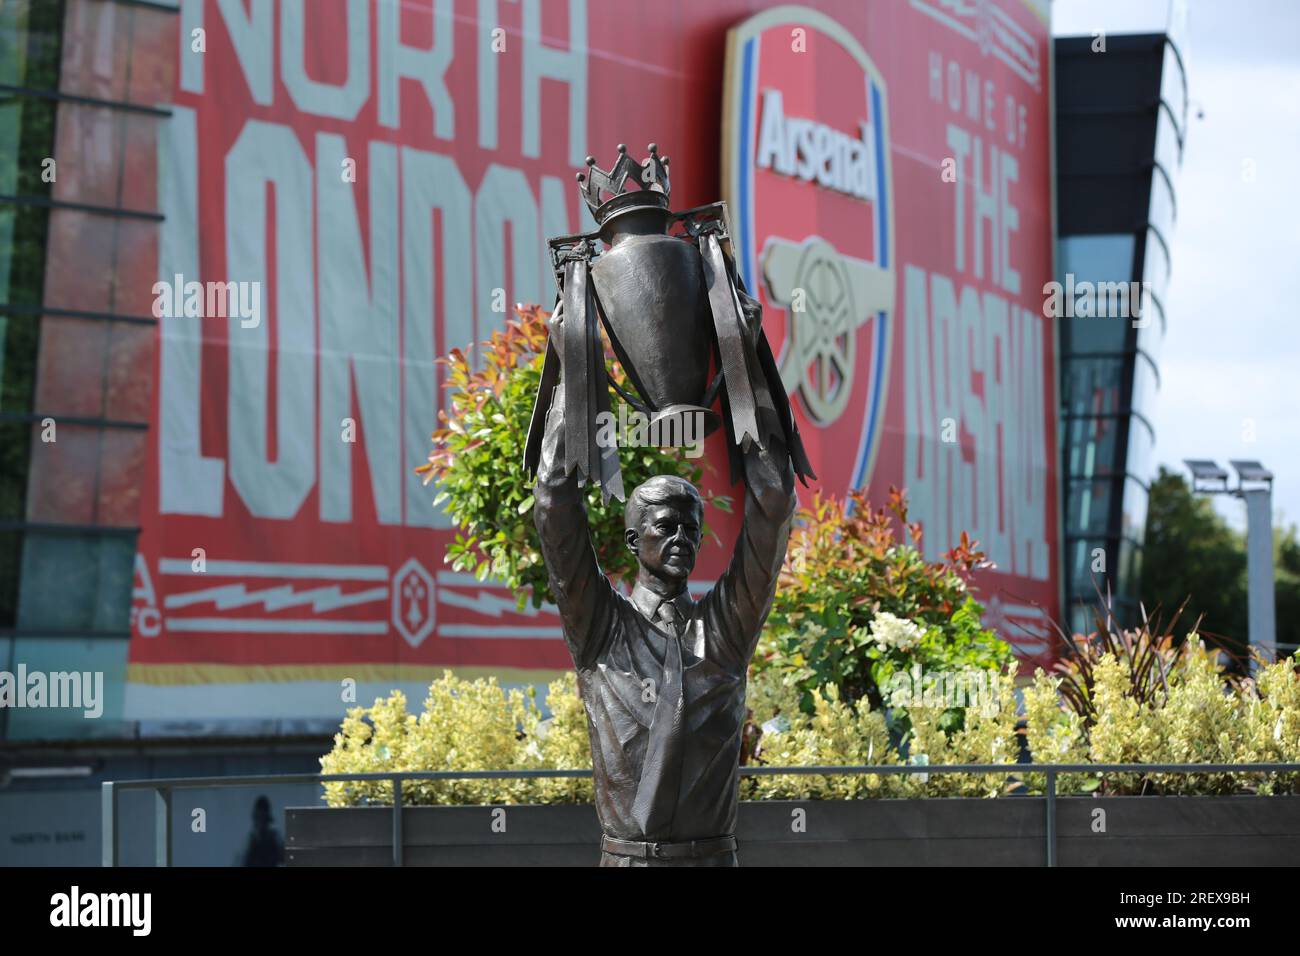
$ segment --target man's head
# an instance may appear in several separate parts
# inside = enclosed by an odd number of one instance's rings
[[[271,805],[268,797],[264,795],[260,795],[255,802],[253,810],[253,820],[256,829],[262,830],[268,827],[271,823],[272,818]]]
[[[625,510],[625,541],[645,571],[669,583],[684,585],[694,567],[700,542],[703,507],[701,496],[691,483],[675,476],[656,476],[636,487],[629,496]]]

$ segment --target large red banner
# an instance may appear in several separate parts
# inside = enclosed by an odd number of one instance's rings
[[[177,87],[159,150],[161,227],[156,312],[160,315],[152,441],[136,575],[128,717],[315,717],[337,712],[339,681],[351,678],[366,691],[419,686],[444,668],[516,681],[545,679],[570,663],[552,613],[517,611],[512,593],[447,569],[442,556],[453,531],[416,474],[444,399],[435,358],[499,329],[510,304],[554,299],[545,238],[592,227],[572,178],[590,152],[607,166],[618,143],[658,143],[672,157],[674,209],[726,198],[743,277],[765,304],[765,320],[824,491],[906,486],[933,553],[969,530],[998,565],[978,581],[994,622],[1031,657],[1045,651],[1045,617],[1057,613],[1058,555],[1054,333],[1040,306],[1051,269],[1048,31],[1041,5],[1014,0],[965,6],[934,0],[831,1],[767,10],[741,0],[660,8],[590,0],[194,0],[179,17]],[[713,514],[724,542],[735,526]],[[720,564],[701,566],[701,585]]]

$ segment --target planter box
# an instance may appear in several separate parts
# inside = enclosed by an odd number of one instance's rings
[[[1046,863],[1046,805],[1043,797],[1009,797],[993,799],[947,798],[897,800],[741,802],[737,835],[742,866],[1040,866]],[[1057,864],[1064,866],[1167,866],[1294,865],[1300,858],[1300,797],[1198,796],[1194,797],[1062,797],[1057,800]],[[598,861],[599,828],[592,805],[407,807],[403,812],[404,864],[412,866],[594,866]],[[385,807],[291,808],[286,811],[286,859],[289,866],[386,866],[392,863],[392,810]],[[1104,810],[1105,833],[1093,831],[1097,809]],[[792,829],[799,810],[804,813],[802,833]]]

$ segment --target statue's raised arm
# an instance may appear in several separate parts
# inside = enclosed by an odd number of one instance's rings
[[[565,638],[576,665],[581,669],[599,654],[603,637],[609,633],[613,590],[599,566],[591,540],[583,490],[575,473],[566,473],[564,445],[565,436],[562,389],[561,384],[547,415],[534,494],[534,520],[540,536],[542,554],[549,573],[551,587],[562,621]]]
[[[706,636],[717,643],[709,649],[712,659],[733,662],[736,667],[748,667],[774,596],[779,575],[784,560],[797,499],[789,455],[779,442],[770,441],[765,449],[753,444],[743,454],[744,488],[743,520],[728,567],[701,605],[707,621]]]

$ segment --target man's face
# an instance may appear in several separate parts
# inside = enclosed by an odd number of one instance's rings
[[[627,546],[636,554],[641,565],[654,576],[673,583],[684,583],[693,569],[696,560],[701,534],[699,516],[694,507],[686,504],[667,503],[647,507],[642,517],[640,531],[629,529],[626,533]]]

